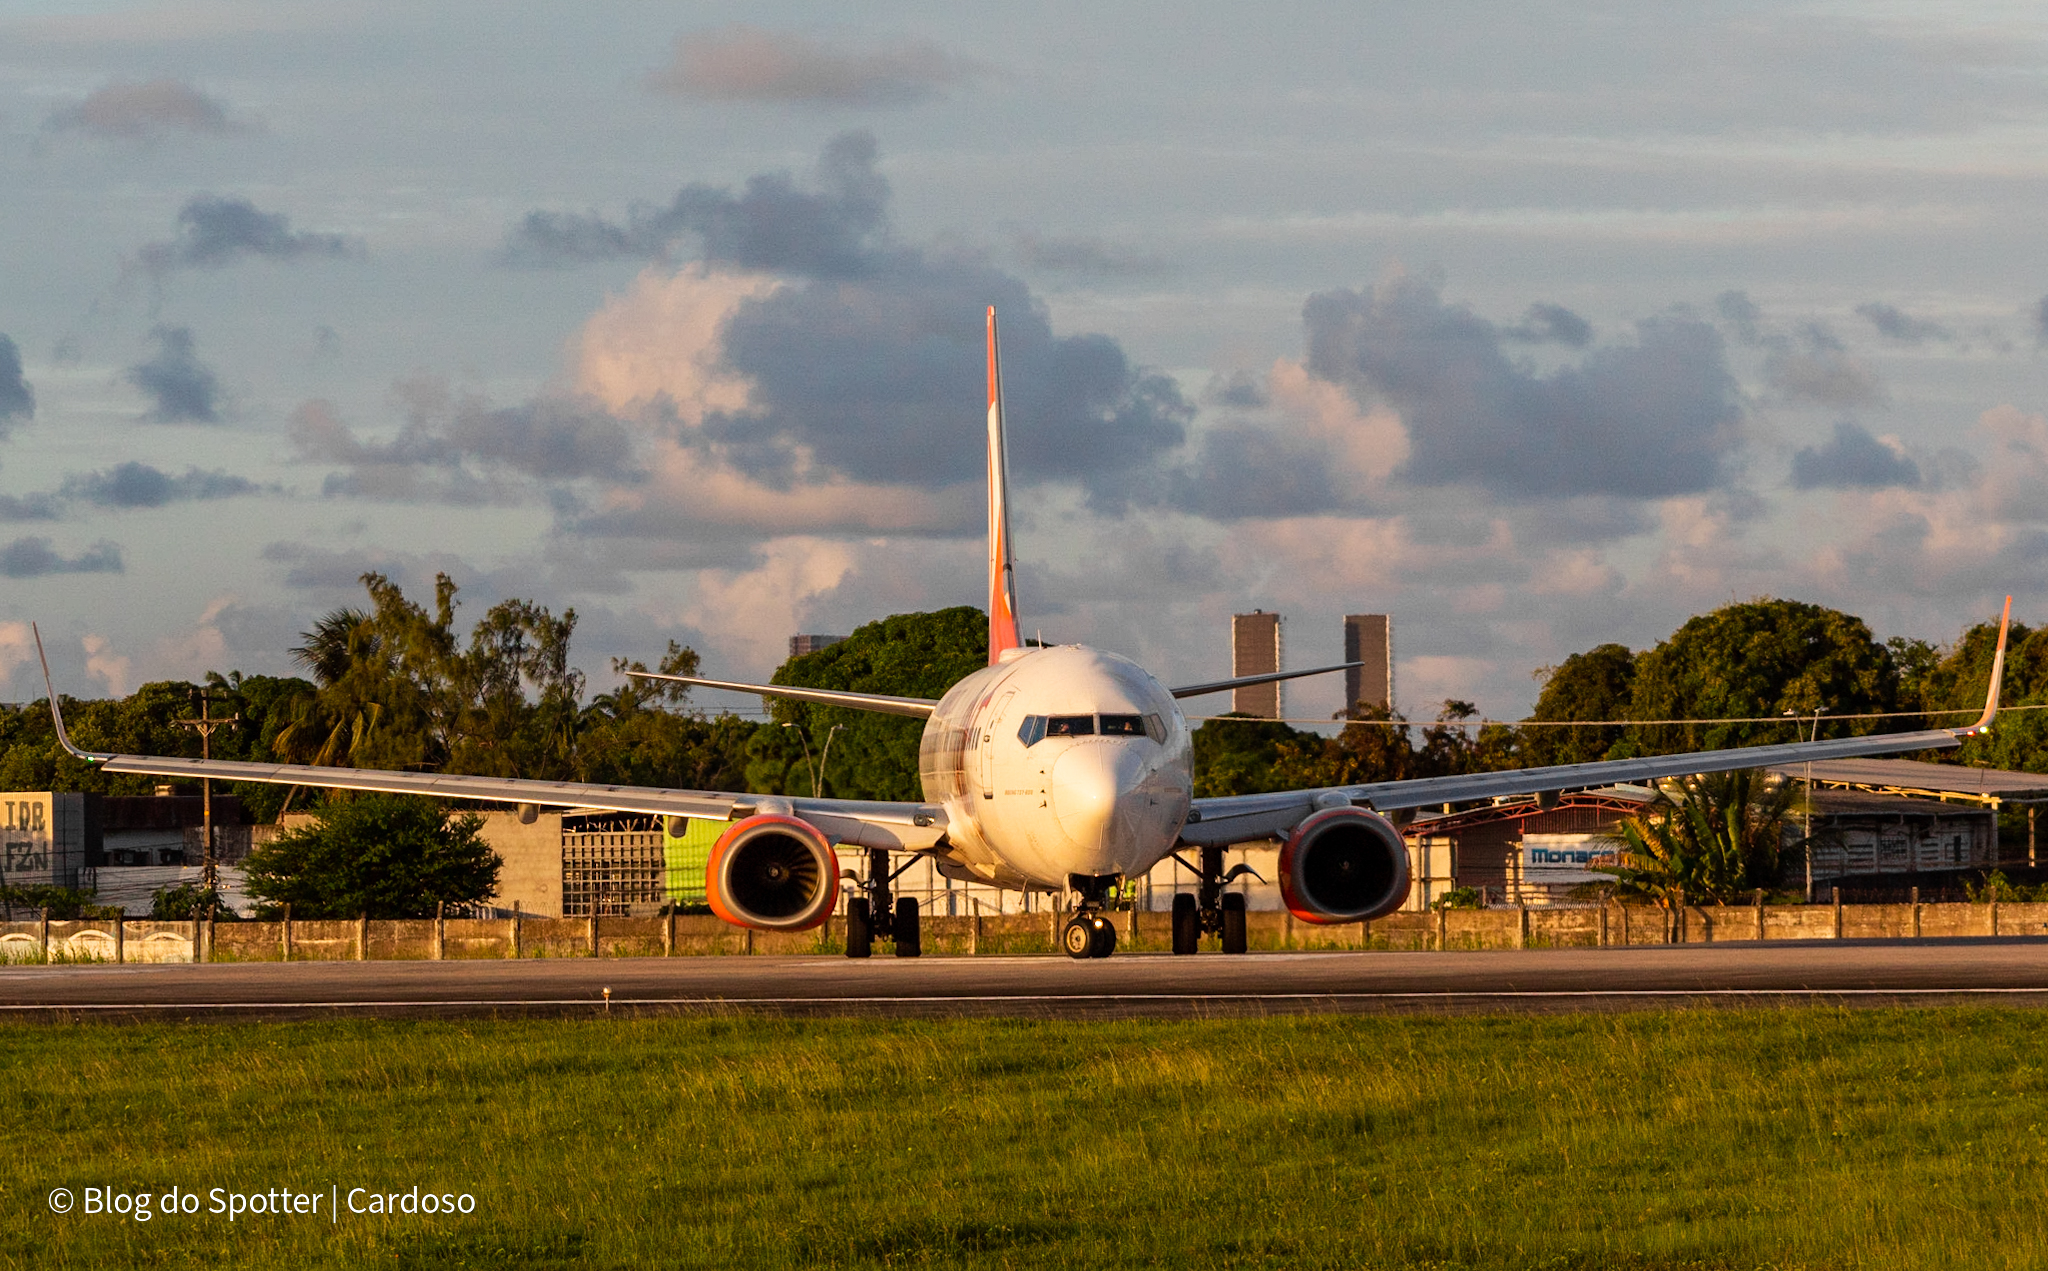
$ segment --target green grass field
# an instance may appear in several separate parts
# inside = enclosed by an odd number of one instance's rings
[[[1799,1010],[1535,1018],[1385,1018],[1135,1023],[915,1022],[704,1020],[9,1026],[0,1029],[6,1171],[0,1171],[0,1263],[10,1267],[406,1267],[817,1266],[2036,1267],[2048,1262],[2048,1093],[2039,1012]],[[91,1188],[320,1192],[320,1216],[159,1215],[151,1221],[48,1211],[51,1188]],[[403,1190],[472,1194],[474,1214],[326,1217],[328,1189]]]

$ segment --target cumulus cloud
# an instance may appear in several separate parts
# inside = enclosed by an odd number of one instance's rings
[[[286,214],[263,212],[246,199],[202,194],[189,199],[178,214],[176,235],[172,240],[145,245],[138,254],[142,268],[158,275],[182,268],[217,269],[246,258],[288,261],[312,258],[345,258],[361,253],[360,242],[340,234],[293,231]]]
[[[1914,317],[1889,304],[1878,302],[1870,302],[1858,306],[1856,312],[1869,321],[1882,336],[1897,342],[1916,345],[1932,340],[1952,339],[1952,332],[1945,326],[1932,320]]]
[[[1075,481],[1108,506],[1127,498],[1132,483],[1180,445],[1194,410],[1170,379],[1134,367],[1115,340],[1099,335],[1056,336],[1042,305],[1021,280],[982,261],[949,257],[892,243],[873,138],[857,132],[833,140],[808,186],[786,176],[756,177],[740,193],[694,185],[678,196],[702,238],[705,258],[672,273],[652,269],[592,320],[581,339],[578,387],[648,428],[657,480],[602,507],[585,528],[701,523],[701,512],[713,487],[740,503],[755,496],[812,530],[835,518],[848,528],[881,524],[969,529],[971,504],[933,492],[979,480],[984,466],[982,433],[971,423],[985,397],[982,310],[992,303],[1001,316],[1012,469],[1018,481]],[[908,494],[893,507],[850,496],[862,489]]]
[[[26,380],[18,347],[10,337],[0,333],[0,441],[7,438],[15,421],[33,418],[35,406],[33,390]]]
[[[220,470],[204,471],[190,467],[182,476],[174,476],[146,464],[130,461],[109,469],[69,478],[63,483],[61,497],[72,498],[107,508],[155,508],[176,502],[213,500],[255,493],[263,488],[251,480]]]
[[[144,421],[162,423],[189,422],[218,423],[220,391],[216,375],[196,358],[194,338],[188,327],[157,327],[151,333],[157,344],[156,357],[128,369],[127,381],[152,399],[153,405],[143,416]]]
[[[2048,515],[2038,493],[2048,482],[2048,418],[2004,405],[1985,411],[1966,435],[1983,462],[1958,464],[1939,456],[1919,461],[1922,479],[1914,485],[1844,487],[1835,494],[1828,520],[1849,530],[1819,547],[1806,567],[1819,584],[1844,596],[1883,596],[1891,607],[1914,603],[1932,620],[1951,623],[1958,604],[1987,604],[1996,596],[2048,588]]]
[[[1595,348],[1578,364],[1544,374],[1512,360],[1504,353],[1502,330],[1464,306],[1446,304],[1433,284],[1399,276],[1367,292],[1340,290],[1315,295],[1307,302],[1308,368],[1317,377],[1348,387],[1362,403],[1383,404],[1399,413],[1411,448],[1401,474],[1420,485],[1476,484],[1509,499],[1586,495],[1656,498],[1711,489],[1728,481],[1740,438],[1738,392],[1718,332],[1697,318],[1675,313],[1638,322],[1634,342]]]
[[[0,495],[0,521],[31,521],[56,520],[62,513],[62,500],[51,493],[32,493],[24,496]]]
[[[1799,330],[1795,338],[1777,337],[1765,339],[1772,350],[1763,366],[1764,379],[1790,401],[1843,409],[1882,405],[1886,394],[1874,373],[1846,350],[1840,340],[1822,323],[1806,323]]]
[[[398,386],[408,417],[398,434],[385,441],[363,440],[323,401],[306,402],[293,414],[291,439],[299,460],[342,467],[324,481],[324,493],[391,501],[425,500],[478,503],[519,498],[521,492],[498,479],[507,472],[543,482],[563,482],[592,477],[629,484],[641,477],[627,427],[588,397],[547,394],[511,407],[498,408],[479,398],[454,395],[440,382],[422,378]]]
[[[562,265],[601,260],[666,257],[687,235],[697,238],[703,261],[746,269],[795,273],[815,277],[848,278],[869,275],[884,265],[888,185],[876,168],[878,144],[869,132],[846,132],[826,145],[808,191],[788,172],[752,177],[740,193],[703,184],[685,185],[665,207],[634,207],[621,223],[593,214],[531,212],[511,231],[502,259],[517,265]]]
[[[1897,444],[1878,439],[1852,420],[1836,422],[1831,440],[1823,446],[1802,448],[1795,453],[1792,466],[1793,485],[1798,489],[1914,487],[1923,481],[1919,466]]]
[[[1226,382],[1212,397],[1258,413],[1247,413],[1200,429],[1180,459],[1152,489],[1159,501],[1221,520],[1307,516],[1340,511],[1368,513],[1383,501],[1387,480],[1409,455],[1408,438],[1398,414],[1383,405],[1365,411],[1343,386],[1312,376],[1302,364],[1283,359],[1275,363],[1261,384],[1241,376]]]
[[[1761,308],[1743,291],[1729,291],[1720,294],[1715,301],[1716,313],[1742,344],[1758,345],[1763,340],[1762,327],[1763,316]]]
[[[1017,256],[1027,268],[1048,272],[1098,278],[1132,277],[1159,273],[1164,267],[1164,261],[1158,256],[1096,237],[1043,235],[1023,230],[1015,236]]]
[[[42,537],[22,537],[0,548],[0,575],[12,578],[29,578],[57,574],[78,573],[123,572],[123,563],[119,548],[111,542],[97,541],[77,557],[64,557],[56,550],[52,540]]]
[[[177,477],[145,464],[131,461],[110,469],[67,477],[58,490],[18,496],[0,495],[0,521],[34,521],[58,519],[73,500],[109,509],[150,508],[186,501],[220,499],[259,492],[263,487],[245,478],[219,470],[207,471],[191,468]]]
[[[111,696],[125,696],[130,689],[133,660],[129,657],[115,653],[109,638],[95,634],[87,634],[81,638],[81,648],[84,653],[87,675],[101,681]]]
[[[0,622],[0,685],[9,681],[16,669],[30,664],[35,656],[35,645],[29,623],[20,621]]]
[[[797,33],[737,24],[722,28],[686,33],[677,39],[670,64],[650,74],[646,83],[657,92],[702,101],[741,101],[853,107],[901,106],[927,100],[982,73],[981,65],[926,41],[903,39],[861,47],[837,46]]]
[[[49,115],[45,126],[53,132],[76,132],[113,140],[147,140],[172,132],[219,134],[241,130],[221,103],[180,80],[166,78],[143,82],[115,82],[95,91],[79,102],[58,108]]]
[[[1584,348],[1591,344],[1595,333],[1591,323],[1569,309],[1553,303],[1539,302],[1531,305],[1522,322],[1503,331],[1504,338],[1531,343],[1555,342],[1576,348]]]

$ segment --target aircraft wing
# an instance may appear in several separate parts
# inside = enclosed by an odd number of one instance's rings
[[[1199,696],[1267,683],[1324,674],[1364,666],[1360,660],[1322,667],[1299,670],[1265,673],[1172,688],[1167,691],[1176,699]]]
[[[634,670],[626,673],[635,678],[679,683],[696,687],[703,687],[916,718],[929,718],[938,703],[935,699],[914,698],[795,686],[761,685]]]
[[[1968,727],[1744,747],[1588,763],[1259,794],[1195,799],[1180,840],[1191,846],[1222,846],[1284,835],[1314,810],[1348,804],[1386,812],[1528,794],[1545,794],[1688,775],[1955,747],[1964,739],[1989,730],[1997,712],[2011,602],[2006,600],[1983,715]]]
[[[199,778],[431,796],[513,804],[713,820],[738,820],[762,811],[800,816],[837,844],[916,851],[932,847],[943,837],[946,819],[943,807],[930,804],[807,798],[526,779],[92,752],[77,746],[68,735],[57,694],[50,685],[51,708],[58,740],[67,752],[105,772],[195,779]],[[46,658],[42,666],[49,687]]]

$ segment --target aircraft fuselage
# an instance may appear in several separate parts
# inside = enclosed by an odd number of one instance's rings
[[[998,885],[1065,889],[1071,876],[1140,876],[1170,852],[1188,813],[1192,796],[1192,746],[1185,718],[1171,694],[1143,668],[1121,656],[1079,646],[1020,649],[957,683],[935,707],[922,736],[919,767],[926,801],[945,807],[953,855],[976,875]]]

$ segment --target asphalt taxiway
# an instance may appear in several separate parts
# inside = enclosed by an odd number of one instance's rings
[[[1547,1013],[1709,1005],[1734,1006],[1821,1002],[1855,1006],[1974,1003],[2048,1006],[2048,939],[1815,942],[1451,953],[1322,952],[1122,956],[1080,963],[1063,957],[838,958],[830,957],[701,957],[661,959],[13,966],[0,968],[0,1018],[184,1019],[213,1018],[560,1016],[675,1014],[1075,1018],[1192,1017],[1324,1013]]]

